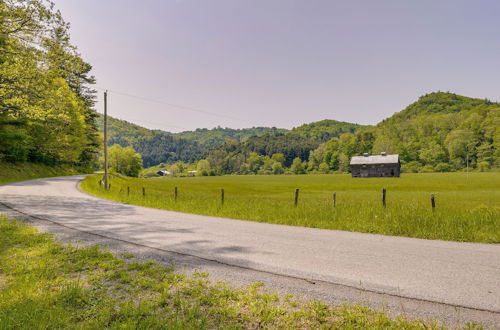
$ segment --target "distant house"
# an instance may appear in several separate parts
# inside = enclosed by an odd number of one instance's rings
[[[352,177],[400,177],[400,163],[398,154],[388,155],[384,152],[379,155],[373,155],[371,156],[366,153],[361,156],[353,156],[350,162]]]
[[[188,176],[195,176],[198,171],[194,170],[186,172],[188,173]]]
[[[170,172],[166,170],[161,170],[155,173],[160,176],[170,175]]]

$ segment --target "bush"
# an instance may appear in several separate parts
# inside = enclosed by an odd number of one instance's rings
[[[417,161],[411,161],[401,166],[401,171],[405,173],[418,173],[422,167],[422,165]]]
[[[489,162],[485,161],[484,161],[477,163],[477,167],[480,172],[484,172],[489,170],[490,169],[490,165]]]
[[[420,172],[423,173],[430,173],[435,171],[435,168],[431,165],[426,165],[420,169]]]
[[[438,172],[449,172],[453,170],[452,166],[450,164],[446,163],[438,163],[435,167],[435,171]]]
[[[134,149],[130,146],[124,148],[117,143],[109,148],[109,166],[116,172],[124,175],[133,177],[137,177],[142,169],[142,159],[140,154],[136,153]]]
[[[322,173],[328,173],[330,168],[329,168],[328,164],[324,163],[321,163],[319,166],[319,171]]]

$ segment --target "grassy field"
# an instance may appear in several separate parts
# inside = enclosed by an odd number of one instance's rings
[[[69,166],[50,166],[41,164],[29,163],[12,163],[0,162],[0,184],[4,184],[12,182],[40,178],[45,177],[69,175],[81,173],[76,169]]]
[[[48,234],[40,234],[32,227],[17,221],[0,217],[0,329],[98,329],[111,328],[134,329],[196,329],[219,328],[237,329],[258,328],[315,328],[384,329],[388,328],[425,329],[437,328],[437,324],[400,318],[392,319],[385,314],[359,306],[341,306],[333,308],[321,303],[301,301],[291,296],[281,297],[265,290],[259,283],[243,289],[233,289],[222,283],[210,283],[206,274],[183,275],[152,261],[140,263],[132,260],[132,255],[116,256],[97,247],[83,248],[59,244]],[[467,328],[476,328],[475,324],[469,324]]]
[[[188,178],[158,178],[142,179],[119,177],[111,179],[111,190],[106,192],[99,184],[100,176],[92,176],[83,181],[82,188],[86,191],[98,196],[127,203],[177,211],[298,226],[302,226],[423,238],[473,242],[500,243],[500,173],[431,173],[427,174],[405,174],[400,179],[387,178],[353,179],[347,175],[251,176],[200,177]],[[381,201],[381,191],[384,186],[387,190],[387,207],[383,207]],[[298,207],[294,207],[294,188],[300,188]],[[435,193],[436,209],[431,211],[430,193]],[[225,203],[221,205],[220,188],[225,189]],[[337,196],[336,207],[333,207],[332,195],[335,191]],[[174,200],[173,190],[178,186],[178,201]],[[142,187],[145,187],[146,197],[142,196]],[[126,194],[130,186],[130,197]]]

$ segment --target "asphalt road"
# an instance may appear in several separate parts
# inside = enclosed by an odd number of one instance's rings
[[[145,208],[108,201],[90,196],[78,190],[76,185],[84,176],[74,176],[27,181],[0,186],[0,203],[22,214],[55,222],[73,230],[86,232],[104,238],[133,243],[136,248],[150,248],[225,266],[225,273],[232,271],[250,274],[267,274],[280,277],[283,283],[289,280],[304,280],[310,284],[335,285],[346,290],[356,290],[367,293],[364,297],[377,294],[421,302],[428,310],[440,305],[474,311],[476,316],[486,315],[487,324],[499,327],[500,305],[500,245],[437,241],[277,225],[188,214]]]

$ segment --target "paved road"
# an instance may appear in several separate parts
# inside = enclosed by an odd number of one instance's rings
[[[0,186],[0,202],[19,211],[39,218],[52,220],[73,228],[150,247],[197,257],[243,268],[315,281],[322,281],[397,296],[487,311],[497,320],[500,312],[500,245],[447,242],[277,225],[186,214],[152,209],[122,204],[95,198],[77,190],[77,184],[84,176],[74,176],[27,181]]]

